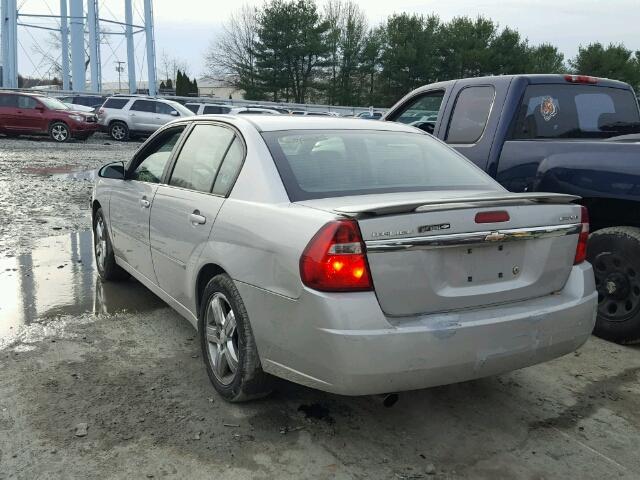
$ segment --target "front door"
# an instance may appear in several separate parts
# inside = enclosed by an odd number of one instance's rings
[[[111,197],[109,210],[112,239],[115,255],[127,262],[136,271],[154,283],[157,282],[152,263],[149,239],[149,221],[151,209],[158,186],[162,180],[174,147],[183,131],[185,126],[178,126],[159,135],[155,138],[138,153],[129,166],[125,180],[122,185]]]
[[[18,130],[26,133],[46,131],[47,126],[43,114],[45,107],[33,97],[27,96],[19,95],[15,123]]]
[[[195,314],[193,277],[200,255],[208,240],[216,217],[228,192],[229,179],[234,177],[228,171],[240,167],[243,150],[232,129],[219,124],[199,123],[194,126],[177,156],[167,185],[160,186],[156,194],[150,221],[150,238],[153,262],[160,286],[176,300]]]
[[[157,102],[150,100],[135,100],[129,110],[129,124],[130,130],[141,132],[151,132],[157,130],[158,127],[155,121],[156,112],[155,111]]]

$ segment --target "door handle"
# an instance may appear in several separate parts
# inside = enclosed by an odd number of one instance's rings
[[[201,215],[200,215],[200,211],[196,210],[188,216],[191,222],[194,226],[199,225],[205,224],[206,222],[206,217]]]
[[[130,113],[129,116],[131,117],[135,117],[136,115],[132,113]]]
[[[142,198],[140,201],[140,203],[141,207],[145,208],[149,208],[151,204],[152,203],[145,198]]]

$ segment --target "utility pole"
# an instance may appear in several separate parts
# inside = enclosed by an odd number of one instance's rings
[[[60,0],[60,17],[61,49],[61,54],[62,56],[61,61],[63,88],[64,91],[70,91],[70,77],[69,70],[70,72],[69,57],[69,43],[68,10],[67,0]]]
[[[129,93],[133,94],[136,93],[137,88],[135,67],[136,69],[135,60],[135,53],[133,27],[133,17],[132,0],[125,0],[125,33],[127,48],[128,75],[129,81]]]
[[[122,61],[116,61],[116,70],[118,73],[118,93],[121,93],[121,74],[124,70],[125,69],[121,66],[126,62]]]

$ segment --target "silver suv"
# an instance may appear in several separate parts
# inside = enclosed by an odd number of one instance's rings
[[[113,140],[124,141],[135,135],[148,135],[154,132],[166,123],[179,117],[185,117],[195,115],[191,111],[175,101],[145,97],[131,97],[115,96],[107,99],[98,112],[98,122],[102,129],[108,133]]]

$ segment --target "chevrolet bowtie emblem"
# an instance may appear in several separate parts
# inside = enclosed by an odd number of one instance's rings
[[[490,242],[496,242],[504,240],[506,236],[505,234],[497,232],[492,232],[485,237],[485,241]]]

